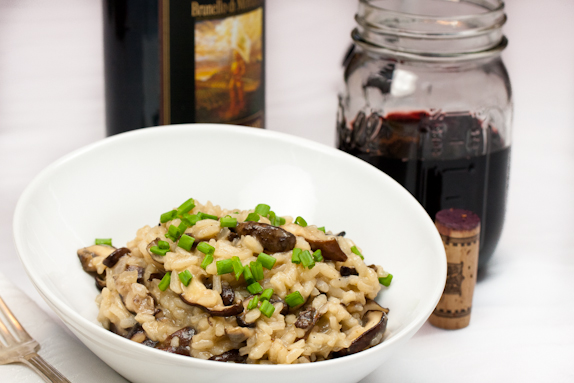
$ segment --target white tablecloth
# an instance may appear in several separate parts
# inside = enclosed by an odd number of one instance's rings
[[[362,382],[570,382],[574,381],[574,323],[574,131],[574,2],[567,0],[515,0],[507,3],[508,23],[504,30],[511,43],[503,56],[509,70],[514,89],[515,111],[511,173],[506,224],[498,249],[476,287],[471,325],[461,331],[443,331],[426,324],[406,347]],[[97,0],[0,0],[0,244],[0,270],[35,302],[59,325],[63,327],[32,287],[18,259],[13,245],[11,221],[17,199],[30,180],[50,162],[79,147],[104,137],[104,107],[101,6]],[[353,0],[267,0],[267,125],[269,129],[291,133],[330,145],[334,144],[336,93],[341,81],[340,60],[347,46],[357,3]],[[27,373],[31,382],[40,380],[27,370],[12,366],[0,366],[0,382],[17,382]],[[84,382],[96,381],[87,376],[77,380]]]

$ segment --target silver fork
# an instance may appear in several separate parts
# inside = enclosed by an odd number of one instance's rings
[[[0,315],[0,355],[0,365],[14,363],[23,363],[31,368],[47,382],[52,383],[71,383],[53,367],[43,360],[43,358],[36,353],[40,348],[39,343],[32,338],[21,325],[9,309],[0,296],[0,311],[6,319],[6,323]],[[2,341],[3,337],[4,343]]]

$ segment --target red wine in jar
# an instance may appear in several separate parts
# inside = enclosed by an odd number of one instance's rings
[[[374,113],[367,117],[358,115],[351,125],[353,130],[342,135],[339,127],[339,147],[373,165],[390,176],[406,188],[421,204],[433,219],[438,211],[450,208],[471,210],[481,218],[481,228],[479,268],[483,267],[492,256],[501,235],[505,212],[510,154],[510,147],[506,145],[493,127],[487,126],[485,132],[481,121],[467,113],[450,114],[432,118],[425,112],[395,113],[382,117]]]

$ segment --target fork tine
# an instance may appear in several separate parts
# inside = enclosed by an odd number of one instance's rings
[[[12,342],[16,341],[6,327],[9,326],[19,338],[20,342],[24,342],[32,339],[10,310],[1,297],[0,298],[0,312],[8,319],[10,323],[4,324],[0,319],[0,330],[7,342],[12,341]],[[10,337],[12,339],[6,339]]]

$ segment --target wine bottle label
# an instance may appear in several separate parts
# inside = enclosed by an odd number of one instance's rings
[[[172,124],[189,122],[226,123],[263,127],[264,121],[263,109],[264,105],[264,21],[263,0],[160,0],[159,23],[161,88],[160,119],[162,124]]]

